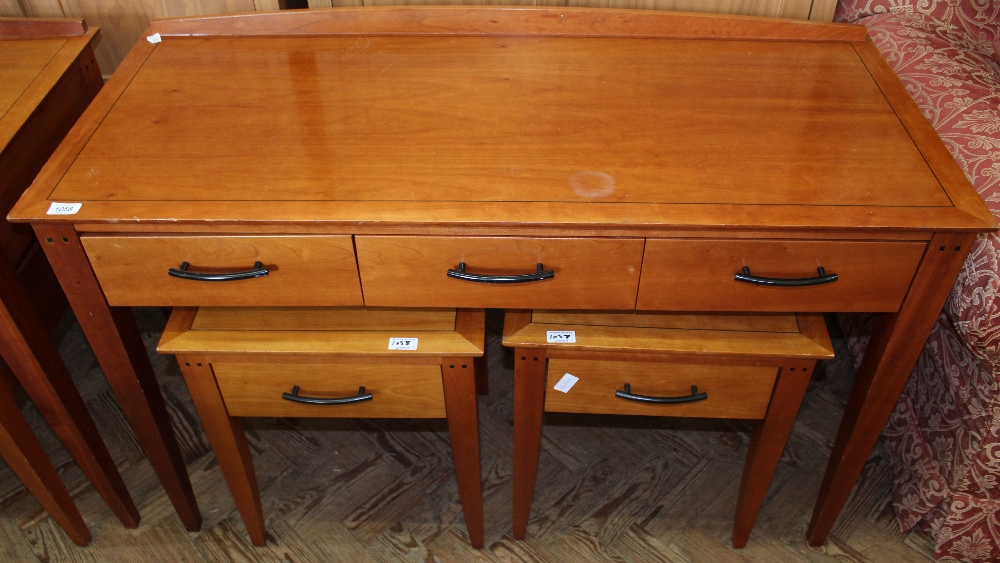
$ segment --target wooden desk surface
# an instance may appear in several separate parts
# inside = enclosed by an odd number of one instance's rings
[[[64,151],[10,216],[16,220],[62,220],[124,223],[189,221],[550,225],[646,227],[922,228],[977,229],[993,226],[993,219],[915,108],[894,109],[906,94],[873,56],[862,27],[772,21],[764,34],[759,20],[749,19],[734,33],[731,18],[685,16],[728,40],[672,28],[670,14],[644,14],[661,36],[636,38],[564,25],[544,35],[483,35],[474,29],[489,13],[520,12],[540,19],[556,10],[454,10],[451,27],[400,37],[389,23],[372,20],[364,33],[331,29],[328,36],[228,36],[261,22],[285,25],[276,14],[188,21],[157,45],[138,44]],[[46,216],[50,201],[84,203],[77,217]],[[339,22],[357,12],[349,9],[314,16],[311,22]],[[409,10],[427,19],[443,10]],[[228,31],[208,29],[221,20],[232,26]],[[220,34],[214,37],[187,37],[180,33]]]

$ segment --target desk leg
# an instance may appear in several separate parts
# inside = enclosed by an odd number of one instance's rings
[[[170,419],[148,357],[130,309],[125,307],[109,307],[76,232],[72,225],[35,224],[34,229],[73,310],[120,404],[185,528],[190,531],[198,531],[201,526],[201,518],[183,459],[170,423]]]
[[[47,512],[77,545],[88,545],[91,535],[76,507],[69,492],[65,487],[30,427],[19,411],[6,385],[0,387],[0,455]]]
[[[733,548],[745,547],[771,483],[793,425],[816,363],[815,361],[789,362],[783,365],[777,379],[764,419],[756,421],[742,477],[738,498],[732,538]]]
[[[479,444],[479,435],[476,377],[473,358],[442,358],[442,371],[444,394],[454,466],[462,505],[471,545],[476,548],[482,548],[484,544],[483,509],[481,466]]]
[[[13,269],[6,260],[0,260],[0,353],[59,438],[98,492],[123,524],[133,529],[139,525],[139,513],[70,375],[62,362],[47,330],[31,305],[31,301]]]
[[[184,377],[229,488],[241,515],[253,545],[264,546],[266,541],[266,532],[258,485],[241,418],[229,416],[214,375],[207,361],[198,362],[196,358],[177,357]]]
[[[880,315],[861,366],[836,439],[807,534],[808,543],[815,546],[823,544],[848,498],[924,346],[926,340],[950,291],[974,240],[974,236],[965,234],[937,234],[930,242],[910,288],[898,312]]]
[[[542,349],[531,349],[515,348],[514,412],[513,511],[513,538],[524,539],[530,514],[538,467],[544,406],[546,365],[546,351]]]

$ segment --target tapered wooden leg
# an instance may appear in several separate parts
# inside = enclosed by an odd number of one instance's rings
[[[92,537],[70,495],[28,424],[17,407],[7,385],[0,385],[0,454],[19,478],[47,512],[77,545],[87,545]]]
[[[74,312],[122,408],[183,524],[191,532],[201,528],[201,517],[168,414],[150,362],[130,309],[122,307],[109,307],[75,230],[69,225],[35,224],[35,231]]]
[[[896,313],[880,315],[861,366],[834,445],[807,534],[808,543],[815,546],[823,544],[848,498],[902,390],[957,276],[974,239],[971,235],[941,234],[932,239],[900,310]]]
[[[793,426],[800,405],[816,363],[815,361],[789,362],[782,367],[775,384],[765,418],[756,421],[742,477],[738,499],[732,539],[734,547],[741,548],[745,546],[770,486],[772,479]]]
[[[519,348],[515,350],[514,391],[514,434],[513,487],[514,491],[513,506],[513,538],[523,539],[526,533],[537,475],[540,448],[545,389],[546,361],[545,350],[523,349]]]
[[[473,358],[442,358],[442,375],[447,416],[457,482],[471,545],[476,548],[483,548],[484,541],[482,487],[476,381]]]
[[[265,545],[266,533],[258,486],[241,418],[229,416],[212,371],[207,362],[199,362],[187,357],[177,357],[182,373],[226,480],[253,544],[259,546]]]
[[[139,523],[139,513],[77,389],[59,355],[44,324],[31,306],[29,297],[13,269],[6,260],[0,259],[0,354],[94,487],[119,519],[126,527],[135,528]]]

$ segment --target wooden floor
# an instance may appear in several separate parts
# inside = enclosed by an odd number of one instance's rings
[[[250,419],[247,425],[271,540],[265,548],[252,548],[173,359],[152,354],[206,524],[200,533],[185,533],[137,444],[77,326],[68,319],[60,330],[61,350],[141,511],[142,525],[126,531],[97,496],[30,403],[23,407],[72,493],[95,538],[88,548],[74,547],[0,460],[0,561],[347,561],[353,563],[373,561],[727,561],[930,561],[930,545],[920,534],[901,535],[891,510],[888,467],[878,447],[826,547],[810,549],[802,539],[853,375],[842,349],[811,386],[769,496],[747,548],[736,551],[728,545],[737,490],[751,424],[741,421],[707,421],[547,415],[533,516],[526,541],[511,540],[512,368],[495,332],[500,320],[491,314],[490,395],[480,398],[486,550],[469,548],[451,464],[445,421],[352,421],[285,419]],[[153,350],[164,321],[158,309],[136,311],[149,349]]]

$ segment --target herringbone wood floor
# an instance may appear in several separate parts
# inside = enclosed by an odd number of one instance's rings
[[[803,536],[853,374],[842,350],[811,385],[766,504],[746,549],[736,551],[728,545],[736,495],[750,428],[749,422],[547,415],[532,522],[525,541],[511,540],[512,369],[495,333],[490,336],[490,395],[480,398],[486,541],[484,551],[469,548],[451,465],[445,421],[250,419],[247,425],[271,540],[264,548],[251,547],[174,361],[151,352],[205,521],[201,533],[185,533],[156,480],[75,323],[68,319],[58,332],[62,352],[142,513],[142,524],[137,530],[124,530],[93,490],[29,402],[24,409],[72,493],[95,538],[89,547],[77,548],[66,538],[0,461],[0,561],[351,561],[694,561],[912,561],[929,559],[930,547],[922,536],[901,534],[891,511],[888,466],[877,448],[826,547],[815,549],[807,547]],[[152,351],[164,321],[158,309],[137,310],[145,340]],[[491,312],[491,328],[499,326],[499,317]]]

